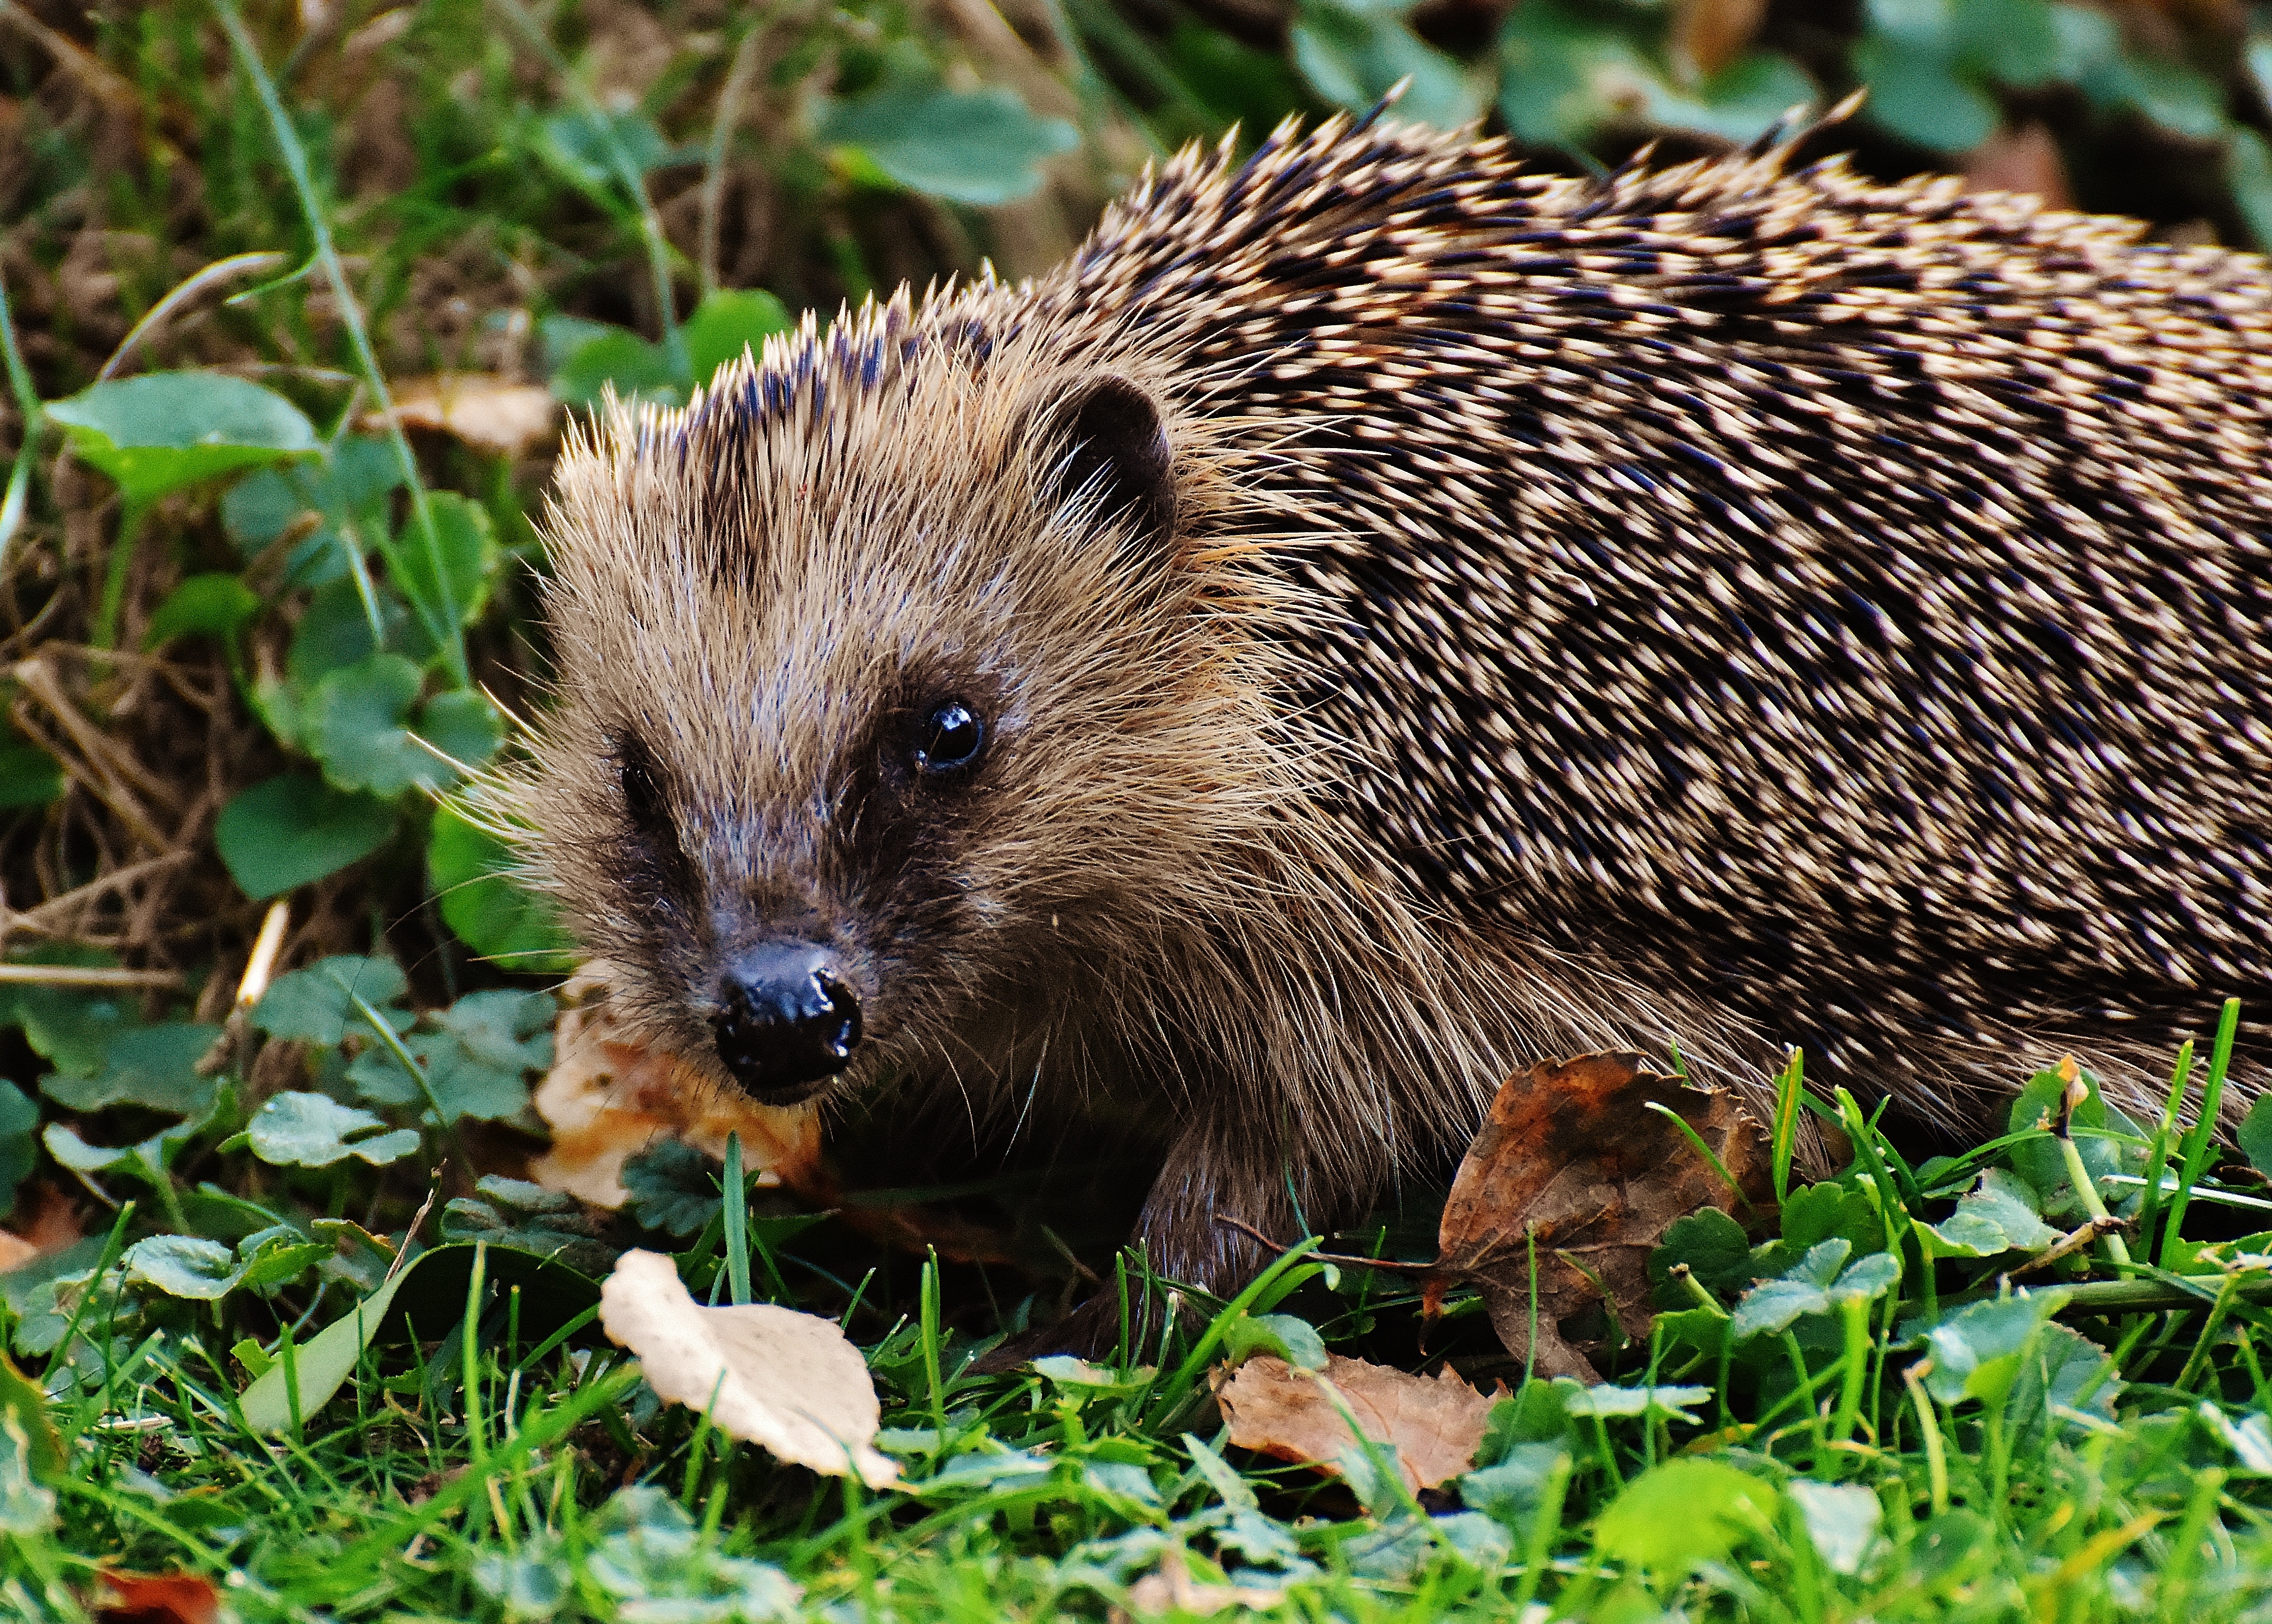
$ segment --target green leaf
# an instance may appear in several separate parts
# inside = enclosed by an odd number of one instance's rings
[[[406,525],[396,541],[400,570],[394,582],[413,603],[422,605],[437,623],[442,619],[441,582],[446,580],[461,624],[472,624],[487,602],[492,579],[502,560],[488,511],[460,494],[439,490],[430,495],[427,500],[442,560],[438,574],[423,531],[415,520]]]
[[[2071,1429],[2075,1424],[2057,1412],[2063,1411],[2077,1411],[2111,1421],[2116,1418],[2116,1403],[2125,1388],[2104,1349],[2070,1328],[2051,1320],[2042,1326],[2011,1389],[2007,1415],[2014,1447],[2022,1450],[2033,1448],[2044,1428]]]
[[[50,1481],[64,1475],[70,1454],[49,1416],[46,1397],[41,1385],[26,1376],[4,1354],[0,1354],[0,1425],[13,1424],[34,1478]]]
[[[1897,137],[1938,153],[1965,153],[1985,142],[1996,130],[1999,116],[1994,103],[1977,87],[1957,76],[1948,57],[1889,34],[1871,34],[1857,42],[1852,52],[1852,67],[1869,92],[1865,116]]]
[[[1967,1399],[1980,1399],[1992,1406],[2001,1406],[2019,1376],[2022,1364],[2051,1315],[2067,1301],[2068,1293],[2055,1290],[2017,1292],[2011,1297],[1970,1305],[1927,1335],[1933,1362],[1924,1379],[1933,1396],[1951,1405]]]
[[[357,998],[377,1008],[397,1031],[408,1029],[415,1018],[408,1012],[389,1007],[405,996],[408,986],[402,970],[390,959],[337,954],[276,979],[252,1010],[251,1023],[274,1037],[336,1047],[351,1031],[371,1042],[377,1036],[355,1007]]]
[[[1304,1320],[1287,1314],[1252,1315],[1243,1313],[1223,1330],[1223,1354],[1227,1362],[1236,1365],[1256,1351],[1273,1353],[1292,1366],[1312,1370],[1323,1370],[1327,1363],[1326,1347],[1317,1331]]]
[[[391,520],[391,496],[403,483],[402,467],[392,445],[381,437],[347,435],[333,443],[321,460],[297,461],[260,469],[233,483],[221,500],[223,528],[243,557],[250,560],[310,518],[318,520],[290,545],[284,579],[289,587],[314,587],[347,576],[347,550],[367,554]]]
[[[485,695],[475,689],[452,689],[435,695],[420,707],[416,733],[432,749],[426,752],[430,766],[441,775],[439,788],[457,782],[466,770],[479,768],[502,745],[505,733],[502,718]]]
[[[317,590],[296,624],[286,668],[288,677],[297,688],[311,691],[327,674],[360,664],[382,650],[373,637],[370,615],[353,579],[343,577]],[[392,647],[407,622],[407,612],[391,593],[379,593],[379,624],[387,646]]]
[[[2236,1133],[2236,1140],[2250,1166],[2260,1173],[2272,1172],[2272,1095],[2263,1095],[2254,1101]]]
[[[59,762],[46,751],[26,744],[0,742],[0,811],[49,805],[62,797],[67,782]]]
[[[429,1087],[443,1110],[445,1124],[462,1117],[495,1120],[517,1116],[530,1101],[525,1074],[550,1066],[553,1050],[549,1027],[557,1007],[549,994],[492,990],[469,994],[436,1017],[439,1030],[408,1035],[404,1044],[426,1070]],[[358,1057],[347,1074],[367,1098],[380,1104],[422,1104],[424,1098],[392,1054],[375,1048]]]
[[[2236,204],[2248,228],[2251,243],[2261,251],[2272,244],[2272,149],[2256,131],[2236,124],[2228,136],[2227,175]],[[0,769],[0,782],[4,782],[4,769]]]
[[[606,329],[581,343],[556,370],[549,385],[555,396],[570,406],[594,408],[601,405],[609,386],[621,400],[644,400],[666,406],[679,403],[684,381],[662,348],[624,329]]]
[[[1301,87],[1282,56],[1254,48],[1185,16],[1177,20],[1167,44],[1167,60],[1187,90],[1223,123],[1238,123],[1250,140],[1265,134],[1304,99]]]
[[[203,635],[228,644],[240,627],[259,611],[260,599],[235,576],[222,572],[191,575],[181,582],[153,613],[145,635],[144,648],[154,648],[179,635]]]
[[[1687,1410],[1711,1400],[1712,1388],[1696,1386],[1646,1386],[1633,1388],[1603,1384],[1588,1388],[1574,1388],[1562,1396],[1567,1415],[1605,1418],[1655,1416],[1693,1423],[1697,1419]]]
[[[611,1269],[619,1253],[598,1239],[602,1221],[574,1197],[524,1181],[491,1175],[478,1181],[478,1198],[455,1198],[445,1207],[441,1224],[443,1234],[452,1242],[477,1240],[536,1258],[561,1262],[589,1276],[603,1276]]]
[[[56,1492],[36,1482],[32,1466],[37,1449],[24,1423],[12,1412],[0,1412],[0,1533],[27,1541],[43,1539],[56,1523]]]
[[[1499,1522],[1524,1539],[1543,1508],[1558,1464],[1567,1459],[1567,1451],[1559,1442],[1519,1444],[1509,1449],[1498,1464],[1466,1473],[1457,1480],[1461,1503]]]
[[[1671,1269],[1685,1263],[1700,1283],[1715,1295],[1734,1296],[1747,1287],[1753,1276],[1751,1244],[1740,1226],[1729,1215],[1714,1208],[1679,1218],[1666,1228],[1648,1264],[1656,1302],[1663,1307],[1684,1309],[1694,1305],[1693,1295],[1671,1283]]]
[[[171,491],[246,468],[319,453],[320,445],[306,416],[288,400],[254,383],[220,372],[174,370],[98,383],[78,395],[47,405],[46,414],[67,429],[75,453],[116,482],[128,504],[138,508]]]
[[[241,1277],[234,1251],[224,1244],[199,1237],[164,1235],[146,1239],[127,1249],[122,1260],[129,1283],[147,1284],[174,1298],[199,1301],[218,1301],[238,1284]]]
[[[618,1178],[630,1195],[628,1206],[632,1216],[643,1227],[683,1238],[699,1234],[721,1207],[719,1162],[676,1138],[659,1135],[645,1149],[625,1161]]]
[[[16,1189],[36,1165],[40,1113],[37,1104],[12,1082],[0,1078],[0,1217],[13,1212]]]
[[[323,878],[367,857],[385,844],[394,831],[394,814],[386,804],[366,796],[344,793],[308,775],[293,773],[266,780],[237,794],[223,810],[215,826],[215,838],[220,857],[240,887],[254,901],[262,901]]]
[[[1780,1247],[1788,1248],[1790,1254],[1768,1273],[1778,1273],[1810,1248],[1836,1235],[1847,1239],[1857,1254],[1883,1248],[1886,1231],[1874,1205],[1866,1191],[1827,1180],[1793,1192],[1782,1207]]]
[[[2054,80],[2063,62],[2062,38],[2047,0],[1955,0],[1953,38],[1958,57],[1969,70],[2018,90],[2037,88]]]
[[[1685,1457],[1665,1462],[1632,1480],[1595,1522],[1595,1538],[1603,1555],[1669,1576],[1681,1575],[1700,1564],[1722,1560],[1747,1538],[1773,1528],[1779,1499],[1776,1488],[1723,1462]]]
[[[2122,54],[2121,28],[2112,16],[2091,5],[2063,3],[2050,6],[2052,26],[2059,50],[2052,74],[2052,79],[2081,87],[2096,104],[2101,103],[2105,74],[2120,65]]]
[[[219,1025],[174,1023],[121,1030],[108,1040],[102,1066],[93,1074],[79,1077],[58,1071],[43,1081],[42,1091],[71,1111],[93,1111],[117,1105],[131,1105],[183,1117],[203,1117],[212,1107],[219,1084],[217,1078],[199,1075],[194,1068],[221,1033]]]
[[[1901,1278],[1900,1259],[1884,1252],[1868,1254],[1845,1268],[1851,1248],[1844,1238],[1835,1238],[1813,1246],[1785,1275],[1761,1283],[1745,1294],[1734,1312],[1731,1335],[1738,1340],[1759,1334],[1779,1334],[1804,1315],[1826,1312],[1851,1302],[1871,1300],[1888,1291]]]
[[[104,1172],[129,1176],[152,1187],[170,1205],[178,1203],[170,1170],[182,1151],[221,1116],[234,1111],[235,1090],[224,1081],[215,1082],[206,1111],[131,1144],[113,1148],[91,1145],[65,1124],[51,1122],[42,1130],[41,1140],[50,1156],[67,1168],[80,1173]]]
[[[1529,0],[1509,11],[1498,41],[1499,76],[1498,107],[1510,133],[1519,140],[1542,146],[1578,146],[1629,102],[1633,88],[1650,83],[1656,76],[1648,59],[1621,31],[1604,27],[1596,17],[1556,0]]]
[[[510,878],[515,862],[511,849],[496,835],[469,821],[445,805],[436,812],[428,856],[432,884],[445,924],[476,954],[504,962],[512,969],[544,972],[564,972],[575,967],[575,946],[553,901]]]
[[[1777,126],[1790,112],[1817,101],[1817,88],[1803,70],[1780,54],[1753,50],[1728,64],[1701,84],[1694,96],[1675,90],[1660,79],[1651,79],[1646,86],[1646,112],[1651,123],[1666,129],[1693,131],[1738,143],[1747,142]]]
[[[1787,1491],[1798,1507],[1810,1540],[1827,1568],[1842,1575],[1856,1575],[1877,1539],[1883,1515],[1882,1505],[1874,1491],[1857,1484],[1833,1485],[1797,1478],[1787,1484]]]
[[[617,153],[640,176],[673,161],[672,149],[653,120],[635,109],[610,112],[571,108],[543,119],[536,148],[541,157],[565,180],[621,211],[627,204],[624,179],[618,171]]]
[[[295,1091],[273,1096],[255,1114],[248,1128],[249,1147],[258,1158],[274,1165],[326,1166],[352,1156],[373,1165],[385,1165],[418,1149],[420,1136],[409,1128],[386,1132],[385,1121],[369,1112],[343,1105],[324,1095]]]
[[[2008,1250],[2039,1251],[2057,1240],[2059,1232],[2041,1221],[2037,1194],[2023,1179],[2002,1168],[1984,1171],[1974,1190],[1961,1199],[1951,1216],[1938,1224],[1917,1224],[1932,1256],[1985,1258]]]
[[[857,147],[889,178],[909,190],[950,201],[984,206],[1012,202],[1034,193],[1042,185],[1041,162],[1079,144],[1078,131],[1063,119],[1035,116],[1014,92],[999,85],[962,93],[940,85],[889,82],[863,97],[831,103],[819,119],[817,135],[825,145]]]
[[[476,1558],[470,1570],[475,1583],[502,1607],[508,1620],[548,1620],[567,1615],[574,1568],[559,1550],[559,1538],[548,1530],[540,1530],[513,1551],[494,1550]]]
[[[32,984],[0,984],[0,1026],[19,1025],[34,1052],[52,1061],[58,1069],[77,1075],[91,1075],[101,1066],[111,1037],[131,1022],[116,992]],[[12,962],[31,964],[64,964],[93,968],[115,966],[114,956],[88,948],[50,947],[16,955]]]
[[[333,1245],[327,1242],[309,1242],[289,1226],[279,1226],[238,1244],[239,1285],[256,1291],[269,1291],[300,1279],[309,1269],[336,1255]]]
[[[343,1317],[295,1350],[289,1376],[295,1378],[301,1418],[310,1418],[330,1400],[355,1371],[363,1351],[378,1329],[390,1302],[409,1271],[400,1271]],[[256,1379],[240,1397],[240,1409],[247,1426],[256,1433],[276,1433],[291,1428],[293,1417],[292,1395],[286,1366],[282,1359]]]
[[[408,789],[436,790],[454,780],[456,774],[422,744],[407,725],[409,711],[424,682],[418,665],[400,655],[378,653],[358,664],[326,674],[310,694],[303,729],[307,743],[324,765],[326,777],[337,789],[392,797]]]
[[[746,348],[754,355],[761,351],[765,338],[790,330],[795,323],[781,301],[767,291],[716,289],[706,296],[681,328],[681,337],[686,348],[696,381],[706,382],[721,364],[741,358]]]
[[[1479,95],[1457,63],[1423,41],[1396,17],[1319,0],[1308,0],[1289,35],[1293,59],[1305,79],[1325,99],[1360,115],[1379,101],[1401,79],[1410,81],[1394,110],[1399,117],[1451,130],[1469,123],[1482,109]]]
[[[2226,134],[2225,93],[2222,83],[2181,64],[2151,57],[2132,57],[2126,62],[2135,88],[2134,104],[2151,122],[2179,135],[2202,141],[2219,139]]]

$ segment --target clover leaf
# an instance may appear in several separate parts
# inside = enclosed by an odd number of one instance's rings
[[[352,1031],[370,1039],[377,1035],[355,1007],[357,999],[378,1009],[390,1026],[398,1031],[408,1029],[415,1017],[393,1007],[407,992],[407,978],[391,959],[338,954],[276,979],[252,1010],[251,1023],[272,1037],[335,1046]]]
[[[327,1166],[352,1156],[373,1165],[385,1165],[417,1149],[420,1136],[411,1129],[387,1131],[385,1122],[370,1113],[342,1104],[319,1093],[292,1091],[272,1096],[255,1114],[246,1132],[252,1154],[273,1165]]]

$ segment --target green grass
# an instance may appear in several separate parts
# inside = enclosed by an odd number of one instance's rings
[[[1603,1354],[1607,1388],[1528,1381],[1462,1289],[1429,1321],[1407,1282],[1293,1254],[1237,1303],[1180,1291],[1185,1313],[1105,1363],[977,1373],[983,1355],[1100,1282],[1154,1303],[1176,1288],[1114,1253],[1127,1169],[1084,1162],[971,1177],[859,1124],[916,1232],[985,1241],[983,1268],[879,1244],[875,1189],[824,1217],[669,1145],[635,1164],[628,1212],[605,1219],[515,1179],[543,1136],[529,1110],[572,951],[486,833],[436,805],[458,773],[509,747],[503,715],[544,703],[544,639],[531,617],[547,441],[507,453],[400,425],[385,407],[408,379],[452,370],[542,386],[580,407],[608,389],[669,400],[789,314],[995,261],[1011,276],[1043,272],[1142,159],[1189,138],[1369,101],[1409,73],[1408,111],[1489,117],[1564,168],[1613,163],[1650,137],[1678,155],[1764,126],[1797,96],[1878,87],[1848,138],[1874,175],[1959,162],[1981,127],[2045,126],[2077,199],[2235,243],[2272,229],[2261,37],[2121,7],[2128,38],[2081,8],[1987,0],[1896,30],[1890,9],[1827,24],[1787,6],[1720,64],[1693,61],[1689,23],[1730,8],[1532,3],[1504,14],[1301,2],[1278,26],[1200,6],[1005,5],[1009,35],[969,8],[525,4],[26,6],[0,2],[0,1201],[85,1231],[0,1284],[0,1618],[93,1617],[105,1570],[205,1575],[240,1620],[1097,1617],[1159,1595],[1163,1571],[1234,1583],[1289,1618],[1579,1617],[2243,1619],[2272,1605],[2266,1184],[2272,1119],[2210,1136],[2230,1028],[2158,1121],[2135,1124],[2087,1096],[2059,1134],[2056,1074],[2029,1081],[2005,1139],[1915,1164],[1848,1099],[1805,1100],[1795,1065],[1775,1125],[1781,1216],[1751,1233],[1705,1214],[1667,1234],[1653,1328]],[[775,1463],[648,1395],[591,1321],[592,1283],[629,1244],[673,1252],[697,1296],[788,1302],[842,1321],[874,1372],[905,1486],[875,1493]],[[1366,1457],[1329,1478],[1228,1447],[1209,1394],[1229,1350],[1333,1351],[1508,1386],[1472,1472],[1416,1499]],[[1334,1246],[1427,1260],[1441,1194],[1418,1189]],[[1840,1118],[1856,1159],[1832,1179],[1793,1185],[1787,1152],[1803,1108]],[[280,980],[243,1009],[231,996],[273,898],[286,908]],[[386,1296],[331,1397],[338,1326]]]
[[[776,1464],[642,1392],[634,1369],[570,1315],[564,1342],[534,1328],[566,1315],[485,1267],[505,1246],[418,1299],[433,1328],[380,1336],[328,1406],[265,1434],[246,1421],[245,1367],[306,1349],[224,1347],[257,1306],[226,1314],[81,1259],[85,1291],[15,1292],[18,1344],[48,1345],[43,1403],[13,1389],[0,1475],[10,1601],[27,1617],[77,1618],[97,1566],[212,1574],[241,1618],[776,1617],[893,1617],[1101,1615],[1175,1552],[1203,1579],[1221,1567],[1294,1618],[1431,1618],[1451,1609],[1579,1617],[1684,1613],[1773,1619],[2245,1617],[2272,1599],[2272,1430],[2258,1336],[2272,1287],[2259,1235],[2207,1244],[2171,1239],[2178,1270],[2137,1262],[2104,1284],[2081,1281],[2088,1251],[2052,1264],[2046,1289],[2010,1295],[1999,1276],[2049,1243],[2024,1239],[2046,1167],[2076,1158],[2119,1204],[2120,1169],[2147,1165],[2171,1125],[2143,1131],[2086,1099],[2067,1137],[2035,1127],[1966,1157],[1910,1167],[1846,1104],[1865,1150],[1841,1178],[1790,1192],[1779,1235],[1753,1245],[1718,1214],[1683,1221],[1663,1246],[1665,1312],[1602,1389],[1534,1380],[1499,1403],[1475,1471],[1421,1503],[1357,1460],[1345,1486],[1225,1449],[1206,1384],[1211,1363],[1261,1315],[1298,1317],[1331,1344],[1416,1363],[1415,1301],[1374,1277],[1290,1255],[1239,1301],[1182,1322],[1128,1364],[971,1373],[995,1337],[957,1330],[941,1307],[943,1270],[922,1265],[906,1312],[852,1311],[907,1482],[877,1493]],[[719,1202],[679,1266],[700,1298],[743,1257],[809,1306],[844,1312],[844,1295],[760,1193],[753,1204]],[[1934,1265],[1939,1313],[1926,1311],[1920,1244],[1980,1251],[1990,1216],[2022,1243]],[[1438,1341],[1476,1318],[1456,1296]],[[2046,1073],[2023,1110],[2057,1097],[2060,1078]],[[2194,1186],[2197,1215],[2232,1192]],[[1971,1229],[1949,1212],[1969,1193]]]

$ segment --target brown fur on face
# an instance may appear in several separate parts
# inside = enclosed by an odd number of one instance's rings
[[[719,964],[766,934],[796,933],[833,947],[863,1007],[865,1038],[830,1095],[915,1076],[963,1093],[983,1114],[1039,1078],[1060,1091],[1134,1093],[1183,1150],[1181,1179],[1237,1185],[1223,1209],[1260,1223],[1284,1216],[1286,1172],[1322,1211],[1378,1187],[1408,1135],[1431,1144],[1461,1129],[1493,1060],[1458,1047],[1476,1020],[1432,932],[1315,802],[1336,756],[1274,701],[1291,655],[1283,593],[1259,566],[1267,533],[1192,544],[1234,509],[1270,511],[1209,461],[1222,426],[1186,418],[1138,346],[1070,357],[1013,341],[979,359],[926,335],[923,365],[901,363],[914,327],[903,302],[724,373],[684,415],[616,415],[564,460],[554,520],[550,609],[564,703],[546,721],[522,803],[539,813],[542,875],[627,978],[626,1001],[658,1041],[712,1068]],[[1102,377],[1151,391],[1174,451],[1175,533],[1147,538],[1087,489],[1062,490],[1052,410]],[[989,724],[977,770],[951,785],[930,786],[905,767],[910,722],[943,697],[968,700]],[[1214,1279],[1234,1237],[1207,1223],[1217,1194],[1164,1182],[1154,1260],[1174,1273]],[[803,365],[806,390],[785,413],[751,410],[750,397]],[[1417,1017],[1454,1038],[1448,1055],[1396,1055]],[[647,829],[625,801],[628,764],[667,816]],[[1394,1073],[1419,1062],[1441,1082],[1416,1097]],[[1009,306],[1016,296],[983,288],[964,304]],[[1365,1125],[1320,1135],[1321,1120]]]
[[[1163,1272],[1219,1289],[1252,1260],[1218,1216],[1280,1232],[1341,1216],[1409,1162],[1463,1141],[1506,1071],[1538,1056],[1678,1041],[1697,1073],[1754,1089],[1789,1041],[1805,1045],[1810,1080],[1897,1096],[1916,1117],[1968,1125],[2029,1068],[2072,1050],[2134,1105],[2220,997],[2272,985],[2261,914],[2272,890],[2272,280],[2254,257],[2139,245],[2134,228],[1926,184],[1873,189],[1833,163],[1792,176],[1774,150],[1590,183],[1524,175],[1495,144],[1342,123],[1277,134],[1249,164],[1191,152],[1145,181],[1058,274],[889,304],[773,341],[681,412],[617,413],[563,460],[549,599],[564,702],[541,726],[527,780],[493,786],[534,828],[530,860],[612,961],[655,1038],[703,1061],[723,962],[780,934],[825,943],[862,1003],[866,1036],[832,1094],[897,1084],[973,1103],[1109,1096],[1148,1119],[1169,1150],[1140,1232]],[[990,737],[967,776],[932,782],[908,767],[911,722],[949,696],[984,714]],[[2248,1028],[2231,1100],[2254,1090],[2265,1029]]]

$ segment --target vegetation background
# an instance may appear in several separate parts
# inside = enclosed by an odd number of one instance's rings
[[[433,797],[510,743],[506,716],[544,704],[545,640],[530,616],[557,413],[618,393],[674,401],[746,342],[907,281],[1045,272],[1144,164],[1194,139],[1251,146],[1282,117],[1365,110],[1402,80],[1402,116],[1505,133],[1542,165],[1574,172],[1719,152],[1864,88],[1860,113],[1804,143],[1887,180],[1928,172],[2138,219],[2169,243],[2272,245],[2272,12],[2230,0],[831,0],[737,6],[482,1],[0,4],[0,1327],[18,1362],[0,1368],[0,1613],[70,1618],[122,1603],[101,1569],[183,1571],[243,1617],[1018,1616],[1140,1605],[1168,1553],[1296,1616],[1432,1616],[1446,1606],[1790,1617],[2245,1613],[2272,1598],[2253,1474],[2272,1471],[2246,1204],[2261,1178],[2177,1126],[2086,1118],[2087,1172],[2044,1171],[2042,1134],[1915,1171],[1857,1118],[1857,1159],[1808,1224],[1723,1270],[1688,1313],[1729,1320],[1750,1282],[1840,1245],[1900,1260],[1898,1279],[1839,1296],[1841,1253],[1783,1329],[1633,1343],[1609,1408],[1529,1383],[1456,1299],[1427,1355],[1520,1387],[1464,1491],[1420,1501],[1355,1470],[1343,1487],[1214,1449],[1197,1377],[1223,1346],[1283,1345],[1230,1331],[1263,1315],[1408,1367],[1424,1359],[1410,1298],[1303,1263],[1193,1340],[1127,1355],[1170,1377],[971,1375],[970,1354],[1063,1298],[1080,1267],[1111,1269],[1110,1223],[1045,1231],[1033,1181],[963,1189],[961,1218],[1018,1238],[990,1265],[941,1265],[729,1179],[697,1158],[653,1157],[612,1227],[518,1179],[542,1140],[528,1088],[547,1066],[569,943],[482,833]],[[916,1493],[865,1500],[655,1411],[528,1257],[593,1272],[639,1237],[680,1254],[693,1279],[843,1313],[879,1376]],[[2069,1298],[1937,1351],[2035,1376],[1925,1393],[1917,1363],[1939,1294],[1961,1297],[2096,1202],[2129,1211],[2139,1261],[2098,1238],[2052,1271],[2150,1295]],[[383,1279],[422,1200],[440,1190],[445,1244],[420,1262],[428,1334],[372,1341],[330,1409],[267,1427],[239,1396]],[[2028,1188],[2038,1222],[1937,1249],[1918,1236],[1988,1190],[1989,1169]],[[239,978],[273,900],[288,902],[275,991],[230,1022]],[[1385,1216],[1371,1244],[1429,1255],[1427,1212]],[[1661,1477],[1674,1449],[1728,1476]],[[2164,1164],[2206,1197],[2163,1201]]]

